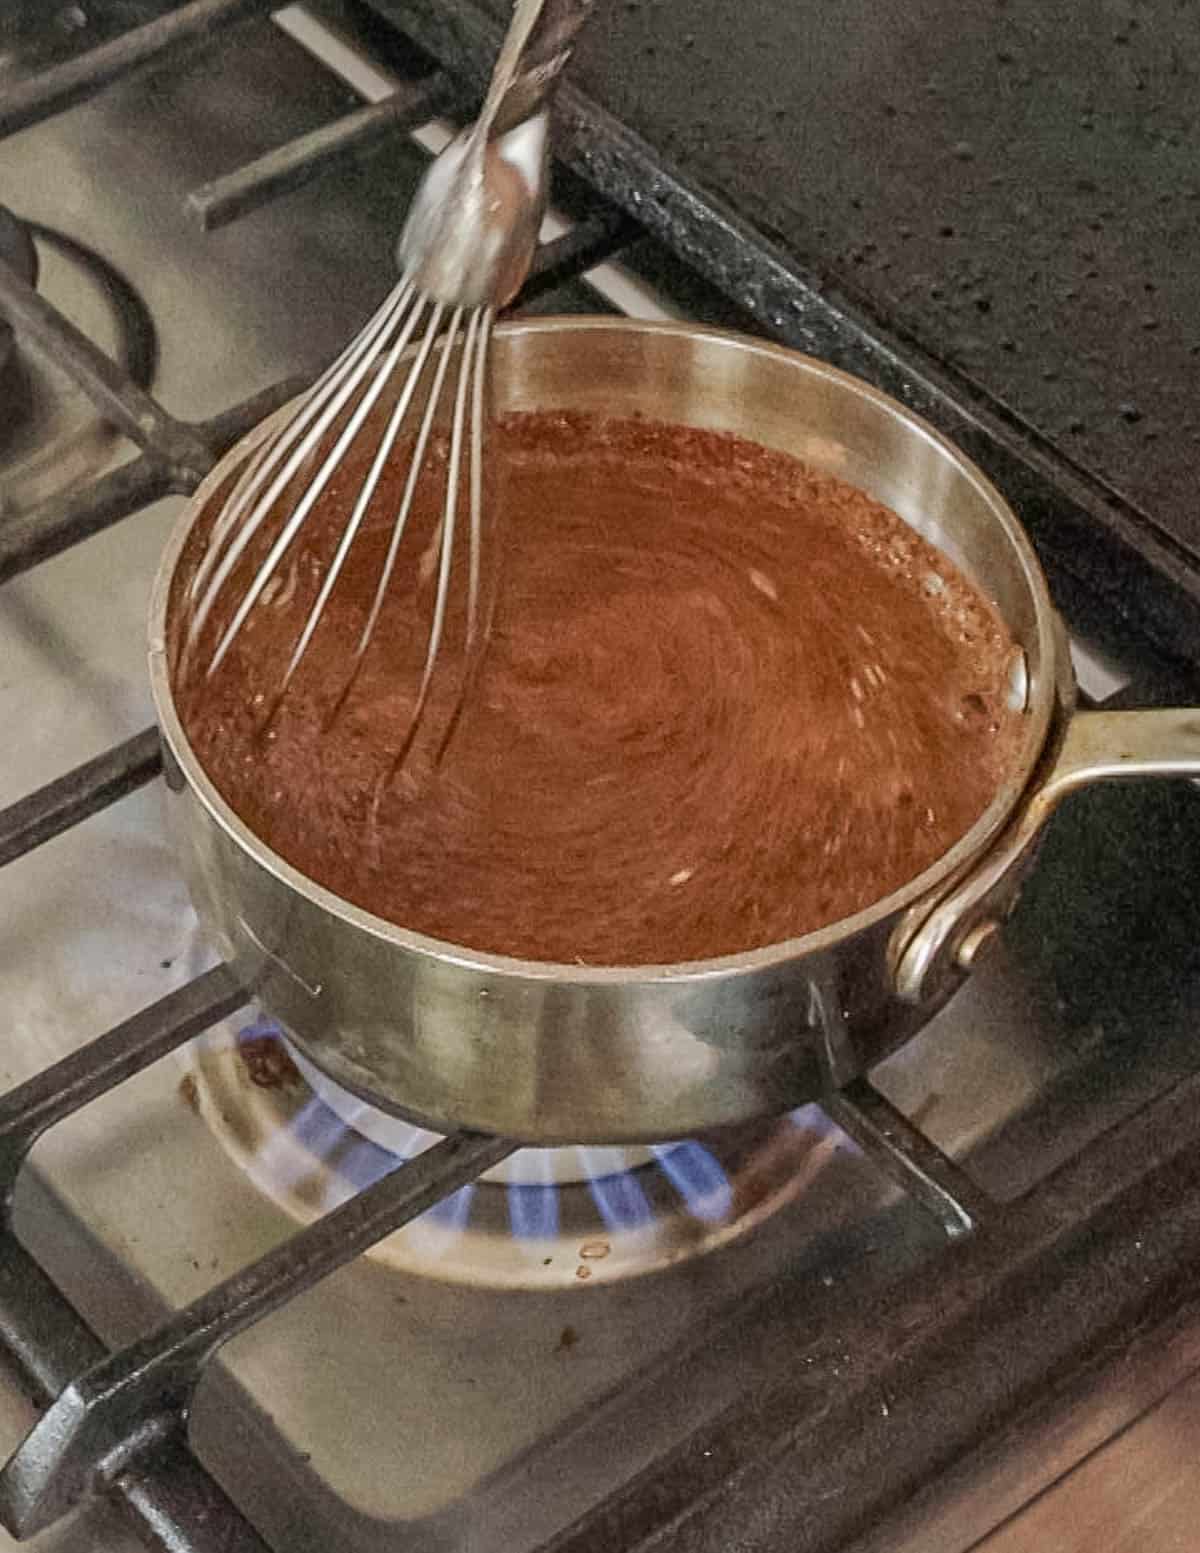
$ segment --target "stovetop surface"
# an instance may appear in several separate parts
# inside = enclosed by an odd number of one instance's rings
[[[826,1301],[845,1283],[879,1287],[924,1258],[936,1278],[937,1233],[842,1146],[814,1190],[747,1242],[701,1262],[620,1288],[537,1296],[458,1291],[359,1262],[234,1343],[201,1390],[194,1433],[201,1454],[288,1549],[392,1547],[401,1531],[412,1548],[526,1547],[724,1399],[770,1379],[775,1331],[759,1300],[782,1278]],[[353,331],[390,276],[390,246],[420,159],[403,144],[380,150],[357,172],[282,200],[225,231],[202,237],[182,212],[186,191],[356,103],[351,94],[263,22],[178,68],[136,80],[0,146],[0,200],[101,250],[142,293],[161,332],[156,392],[172,412],[202,417],[291,371],[311,369]],[[1193,1035],[1200,998],[1200,791],[1163,784],[1082,798],[1059,818],[1003,951],[919,1040],[875,1076],[880,1087],[1000,1197],[1011,1196],[1107,1125],[1198,1064]],[[21,1198],[22,1231],[109,1338],[122,1341],[289,1232],[290,1223],[234,1171],[180,1093],[181,1067],[168,1060],[100,1101],[39,1143]],[[15,1083],[184,980],[195,968],[191,919],[153,791],[139,793],[0,873],[0,996],[11,1032],[0,1053],[0,1084]],[[152,717],[144,670],[144,607],[159,550],[179,503],[161,503],[7,586],[0,596],[0,719],[23,730],[0,771],[0,805],[142,728]],[[697,7],[694,45],[655,43],[667,8],[625,6],[580,63],[587,85],[621,76],[619,107],[649,128],[649,74],[665,82],[695,53],[698,101],[714,99],[704,7]],[[694,1344],[688,1395],[657,1394],[655,1359]],[[792,51],[816,80],[841,59],[829,40]],[[712,176],[733,177],[737,162],[690,144],[678,128],[672,154],[712,156]],[[746,1318],[710,1344],[710,1323],[734,1305]],[[923,7],[903,25],[932,40],[933,11]],[[756,52],[763,92],[787,72]],[[15,1406],[0,1446],[14,1445],[22,1411]],[[754,199],[754,183],[738,173],[741,201]]]
[[[1108,483],[1200,559],[1200,514],[1193,496],[1200,439],[1200,19],[1191,4],[1153,5],[1143,0],[1000,0],[921,0],[901,6],[784,4],[777,0],[693,0],[683,14],[673,0],[616,0],[583,37],[574,74],[585,91],[837,288],[861,298],[898,333],[915,338]]]

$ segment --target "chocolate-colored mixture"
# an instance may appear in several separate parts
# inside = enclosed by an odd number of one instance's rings
[[[649,423],[541,414],[503,418],[491,439],[495,521],[485,550],[484,591],[496,601],[492,631],[460,722],[439,767],[433,761],[462,673],[466,552],[456,553],[455,603],[430,713],[410,760],[388,780],[415,695],[434,589],[434,543],[443,468],[423,482],[377,633],[341,711],[325,726],[347,682],[409,462],[397,455],[301,667],[268,726],[265,718],[361,482],[367,451],[339,473],[220,668],[207,682],[190,669],[179,695],[185,730],[211,779],[249,826],[295,866],[339,895],[403,926],[465,946],[535,959],[600,965],[694,960],[775,943],[849,915],[896,889],[942,854],[979,816],[1007,770],[1021,722],[1003,700],[1012,642],[996,614],[945,558],[864,493],[735,437]],[[210,621],[195,662],[203,664],[216,634]],[[244,575],[214,613],[227,620]],[[185,578],[201,547],[197,538],[179,571]]]

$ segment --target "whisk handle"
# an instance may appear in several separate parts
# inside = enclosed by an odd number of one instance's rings
[[[571,57],[578,35],[596,6],[596,0],[544,0],[541,13],[528,39],[513,78],[493,121],[493,134],[502,134],[532,116],[546,106],[561,75]]]

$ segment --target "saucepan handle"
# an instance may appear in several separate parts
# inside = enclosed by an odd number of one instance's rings
[[[992,937],[1016,900],[1016,887],[1028,852],[1058,804],[1070,793],[1099,781],[1164,776],[1200,776],[1200,708],[1074,713],[1054,761],[1027,794],[1013,822],[984,858],[959,877],[920,919],[902,921],[892,955],[896,991],[904,1002],[919,1003],[955,968],[966,971],[984,943]]]

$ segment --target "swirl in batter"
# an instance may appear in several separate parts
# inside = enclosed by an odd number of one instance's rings
[[[441,490],[425,478],[379,627],[351,693],[328,729],[374,589],[408,460],[397,457],[292,686],[266,730],[263,717],[334,550],[363,471],[343,467],[217,674],[179,691],[181,716],[196,754],[227,801],[274,851],[335,893],[400,925],[458,945],[537,960],[600,965],[680,963],[773,944],[843,918],[892,892],[943,854],[984,810],[1012,759],[1021,719],[1004,704],[1012,640],[994,610],[953,566],[894,515],[857,489],[734,436],[650,423],[540,414],[503,418],[492,440],[497,520],[486,554],[495,615],[487,648],[452,742],[436,770],[432,758],[455,702],[462,659],[464,585],[457,593],[430,714],[404,770],[386,782],[415,694],[434,586],[432,552]],[[206,527],[201,520],[179,575],[196,564]]]

